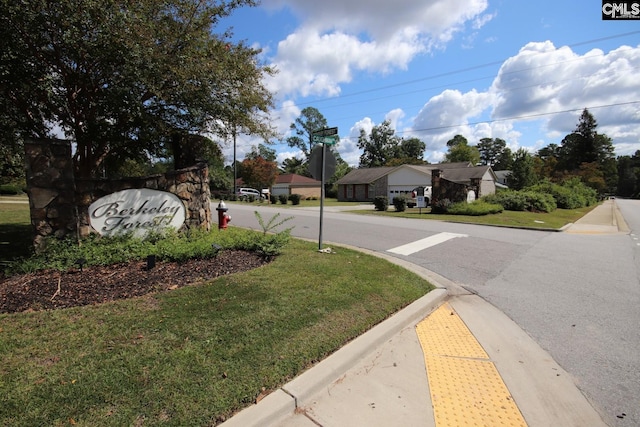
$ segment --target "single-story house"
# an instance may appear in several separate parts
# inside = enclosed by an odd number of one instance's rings
[[[276,177],[276,181],[271,189],[271,194],[277,196],[283,194],[287,195],[298,194],[306,198],[313,197],[321,197],[321,181],[295,174],[281,174]]]
[[[431,177],[433,169],[466,169],[472,166],[469,162],[432,164],[424,165],[402,165],[395,167],[385,167],[354,169],[338,181],[338,201],[355,201],[362,202],[371,201],[378,196],[386,196],[391,201],[395,197],[409,194],[417,187],[424,187],[431,186]]]

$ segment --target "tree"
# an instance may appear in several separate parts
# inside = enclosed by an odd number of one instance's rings
[[[0,146],[0,184],[13,183],[23,181],[25,177],[24,162],[24,149],[20,140],[4,140]]]
[[[503,139],[497,138],[482,138],[476,146],[479,152],[480,156],[480,160],[483,165],[488,165],[493,167],[497,162],[503,152],[506,148],[506,143]]]
[[[136,2],[121,0],[62,0],[54,2],[0,0],[0,36],[4,40],[0,56],[0,114],[14,122],[14,135],[23,138],[49,138],[58,126],[76,145],[74,161],[77,177],[89,177],[98,174],[105,161],[116,153],[122,158],[145,158],[165,154],[171,142],[180,141],[185,135],[209,132],[222,136],[230,132],[229,123],[268,139],[273,133],[267,114],[272,104],[272,96],[263,84],[263,78],[274,71],[258,62],[259,50],[231,41],[231,32],[213,33],[220,21],[241,6],[255,6],[255,0],[143,0]]]
[[[468,145],[467,139],[461,135],[457,135],[446,143],[450,150],[445,155],[445,162],[470,162],[474,165],[480,162],[480,154],[477,147]]]
[[[300,116],[289,126],[293,134],[285,140],[290,147],[294,147],[300,149],[304,154],[306,159],[308,159],[314,144],[312,140],[312,136],[313,132],[322,129],[327,128],[327,121],[323,115],[314,107],[306,107],[301,112]]]
[[[559,153],[558,168],[564,169],[575,175],[585,176],[585,170],[592,172],[587,173],[591,178],[592,186],[604,192],[613,191],[617,182],[617,175],[613,142],[607,135],[597,133],[597,121],[585,107],[580,117],[575,130],[563,139]],[[593,179],[594,168],[598,170],[602,175],[603,184],[598,180]],[[587,167],[582,164],[589,164]]]
[[[291,157],[284,160],[282,164],[282,171],[285,173],[296,174],[304,176],[309,176],[307,165],[305,161],[295,157]]]
[[[277,157],[276,151],[270,148],[263,144],[259,144],[258,146],[252,146],[250,153],[247,154],[245,158],[252,159],[259,157],[261,157],[266,160],[271,162],[275,162]]]
[[[426,148],[426,144],[421,140],[417,138],[414,137],[406,139],[403,138],[400,143],[400,151],[401,157],[405,158],[421,160],[423,159],[424,153]]]
[[[395,130],[391,128],[391,121],[384,121],[379,125],[373,127],[371,132],[368,136],[364,129],[360,129],[360,135],[358,141],[358,147],[364,151],[360,157],[360,168],[378,167],[383,166],[392,159],[398,157],[400,152],[399,148],[400,138],[395,135]]]
[[[276,162],[266,160],[260,156],[253,158],[245,158],[241,164],[241,174],[243,182],[248,186],[258,189],[271,187],[275,182],[278,172],[278,170]]]
[[[518,190],[537,184],[537,177],[534,170],[534,163],[533,158],[529,152],[523,148],[521,148],[516,151],[514,158],[513,166],[510,174],[508,175],[507,180],[508,185],[511,189]]]
[[[505,147],[498,157],[495,164],[491,167],[495,170],[511,170],[513,163],[513,159],[514,155],[509,147]]]

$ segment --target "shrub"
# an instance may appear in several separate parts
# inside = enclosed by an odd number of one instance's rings
[[[407,201],[406,197],[402,196],[397,196],[393,198],[392,202],[397,212],[402,212],[406,210],[407,205]]]
[[[441,199],[434,202],[432,202],[432,208],[431,213],[438,214],[445,214],[447,213],[449,208],[452,204],[452,202],[447,198],[443,199]]]
[[[374,205],[376,211],[385,211],[388,209],[389,203],[388,198],[385,196],[376,196],[373,201]]]
[[[19,185],[11,184],[2,184],[4,185],[0,185],[0,195],[17,195],[21,193],[22,191]]]
[[[302,198],[303,197],[299,194],[291,194],[289,197],[289,199],[292,203],[294,205],[299,205]]]
[[[483,200],[476,200],[472,203],[462,202],[455,203],[448,207],[447,213],[455,215],[460,215],[479,216],[483,215],[501,213],[504,209],[501,204],[493,203],[489,203]]]
[[[288,201],[288,196],[285,194],[280,194],[279,196],[278,194],[278,199],[281,204],[286,205]]]
[[[276,195],[270,194],[269,199],[270,197],[270,203],[272,204],[276,204],[278,199]]]
[[[557,208],[555,200],[551,194],[533,191],[519,191],[509,190],[486,196],[481,199],[488,203],[502,205],[505,210],[516,211],[551,212]]]

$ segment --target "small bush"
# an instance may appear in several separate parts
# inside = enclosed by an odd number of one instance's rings
[[[292,203],[294,205],[299,205],[302,198],[303,197],[299,194],[291,194],[289,197],[289,199]]]
[[[2,184],[4,185],[0,185],[0,195],[17,195],[21,193],[22,191],[19,185],[11,184]]]
[[[489,203],[483,200],[476,200],[472,203],[462,202],[455,203],[448,207],[447,211],[448,214],[459,215],[480,216],[490,214],[501,213],[504,209],[502,205]]]
[[[407,200],[405,196],[397,196],[393,198],[392,202],[396,211],[399,212],[403,212],[406,210],[407,206]]]
[[[285,194],[280,194],[279,196],[278,194],[278,199],[281,204],[286,205],[288,201],[288,196]]]
[[[431,213],[438,214],[445,214],[447,213],[449,208],[453,203],[447,198],[443,199],[442,199],[435,201],[437,202],[432,202],[432,208]]]
[[[388,198],[385,196],[376,196],[373,201],[374,205],[376,211],[385,211],[388,209],[389,203]]]

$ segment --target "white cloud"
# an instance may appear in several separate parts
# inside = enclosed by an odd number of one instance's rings
[[[606,134],[622,147],[625,143],[636,142],[640,138],[638,104],[625,104],[640,101],[640,80],[634,77],[640,67],[640,47],[622,46],[607,53],[595,49],[580,56],[567,47],[556,48],[550,41],[539,43],[530,43],[524,46],[517,55],[504,62],[490,90],[497,95],[492,118],[513,117],[540,119],[539,115],[551,113],[544,121],[548,136],[561,139],[552,142],[558,143],[567,134],[574,130],[582,109],[588,108],[599,123],[598,131]],[[623,154],[620,149],[616,154]]]
[[[321,31],[334,29],[356,33],[367,33],[372,38],[378,40],[390,40],[399,32],[409,27],[413,27],[419,32],[437,38],[450,33],[453,28],[458,28],[467,21],[477,18],[487,7],[487,0],[407,0],[392,2],[385,0],[326,0],[319,2],[304,0],[263,0],[263,5],[268,8],[288,7],[309,25]]]
[[[411,131],[426,143],[426,153],[446,151],[446,142],[457,134],[464,135],[468,140],[474,132],[473,128],[468,124],[470,118],[477,117],[491,105],[492,95],[486,92],[478,92],[474,89],[464,94],[456,90],[446,90],[430,99],[423,107],[415,118]],[[480,134],[487,134],[487,130],[481,130]],[[470,139],[470,143],[475,142]]]
[[[314,95],[335,96],[340,93],[340,85],[351,81],[356,70],[385,74],[397,69],[404,70],[415,56],[443,46],[470,20],[475,27],[483,25],[492,18],[481,14],[487,7],[487,0],[407,0],[400,2],[391,2],[380,0],[329,0],[321,2],[313,2],[306,0],[263,0],[263,7],[275,9],[288,7],[302,19],[302,25],[278,44],[277,51],[271,59],[273,66],[280,72],[267,82],[268,89],[282,97],[293,95]]]
[[[404,118],[405,114],[403,110],[398,108],[393,110],[389,112],[385,115],[385,120],[390,122],[390,127],[393,129],[398,130],[400,126],[402,118]]]

